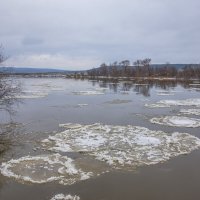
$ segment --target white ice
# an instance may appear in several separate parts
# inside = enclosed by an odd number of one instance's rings
[[[156,103],[152,104],[145,104],[145,107],[152,108],[168,108],[171,106],[164,104],[159,103]]]
[[[120,168],[154,164],[168,160],[172,157],[191,152],[191,151],[200,147],[200,139],[186,133],[167,133],[160,131],[153,131],[143,127],[133,126],[121,126],[105,125],[97,123],[97,124],[86,125],[76,124],[61,125],[66,128],[66,130],[53,136],[42,142],[44,148],[52,151],[56,148],[63,152],[69,151],[76,152],[84,152],[85,155],[91,156],[98,160],[103,161],[115,168]],[[182,121],[184,125],[191,122],[186,121]],[[68,145],[66,149],[63,144],[63,143]],[[61,146],[58,141],[62,141]],[[181,123],[176,121],[175,123]]]
[[[105,104],[120,104],[129,103],[133,101],[131,100],[119,99],[115,99],[110,101],[105,102]]]
[[[56,195],[52,198],[50,199],[53,200],[80,200],[80,197],[75,195],[76,196],[69,195],[71,194],[66,195],[62,194],[58,194]]]
[[[13,159],[7,162],[2,163],[0,169],[1,173],[5,176],[13,178],[21,182],[42,183],[52,182],[53,181],[57,181],[61,184],[69,185],[81,180],[83,180],[92,176],[92,173],[87,172],[87,173],[82,171],[82,170],[75,166],[74,160],[66,156],[62,156],[59,154],[54,154],[50,155],[27,156],[17,159]]]
[[[100,91],[90,90],[88,91],[81,91],[73,92],[73,94],[78,95],[104,95],[105,93]]]
[[[32,92],[34,93],[24,93],[20,95],[17,95],[16,98],[21,99],[32,99],[39,98],[43,98],[49,95],[47,94],[49,93],[36,93]]]
[[[161,107],[165,107],[178,106],[200,106],[200,99],[196,98],[197,99],[193,99],[177,100],[162,100],[157,102],[153,104],[145,104],[146,107],[154,108],[159,107],[157,108]]]
[[[186,115],[195,115],[199,116],[200,114],[200,109],[182,109],[181,108],[180,113],[182,113]]]
[[[88,104],[77,104],[78,107],[83,107],[88,106]]]
[[[158,92],[157,95],[160,96],[174,96],[174,93],[171,93],[167,92],[169,93],[165,92]]]
[[[164,125],[180,127],[189,127],[191,128],[200,127],[200,119],[184,117],[182,116],[166,116],[164,117],[154,118],[150,119],[151,124],[152,123]]]

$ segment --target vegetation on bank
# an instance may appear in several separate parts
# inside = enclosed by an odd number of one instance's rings
[[[200,65],[184,65],[186,66],[180,69],[173,65],[168,63],[159,67],[151,64],[151,59],[147,58],[142,60],[138,60],[132,63],[128,60],[120,61],[122,62],[117,62],[117,61],[113,63],[108,65],[105,63],[101,64],[99,68],[94,68],[90,70],[87,71],[87,75],[91,77],[105,76],[108,77],[160,77],[181,78],[188,79],[192,78],[196,78],[199,79],[200,77]],[[84,76],[84,73],[80,74]]]
[[[21,88],[20,86],[13,78],[8,76],[7,73],[3,72],[1,72],[0,75],[0,114],[5,112],[10,114],[14,112],[12,105],[19,100],[15,97],[21,92]],[[9,147],[11,142],[9,138],[9,134],[13,129],[13,124],[4,124],[0,123],[0,154],[7,150]],[[6,58],[3,52],[3,48],[4,47],[0,46],[0,66],[6,59]]]
[[[21,91],[20,86],[16,81],[14,81],[12,77],[8,77],[7,74],[8,73],[1,72],[0,75],[0,111],[3,110],[8,112],[12,112],[13,110],[11,109],[13,104],[16,100],[16,94],[17,96],[20,92]],[[0,64],[3,63],[6,59],[6,58],[3,53],[3,48],[4,47],[0,46]]]

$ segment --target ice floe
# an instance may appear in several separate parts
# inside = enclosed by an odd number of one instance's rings
[[[177,100],[163,100],[156,102],[158,103],[150,104],[145,104],[145,106],[150,108],[154,108],[159,107],[157,108],[164,107],[179,106],[200,106],[200,99],[196,98],[197,99],[193,99]]]
[[[113,99],[115,100],[105,102],[105,104],[121,104],[128,103],[132,102],[132,100],[128,100],[118,99]]]
[[[148,86],[149,84],[136,83],[133,85],[138,86]]]
[[[169,105],[159,103],[155,103],[153,104],[145,104],[145,107],[152,108],[168,108],[171,106]]]
[[[191,83],[193,84],[188,84],[191,86],[200,86],[200,83]]]
[[[182,116],[166,116],[164,117],[154,118],[150,119],[151,124],[152,123],[164,125],[180,127],[189,127],[191,128],[200,127],[200,119],[184,117]]]
[[[77,104],[78,107],[83,107],[88,106],[88,104]]]
[[[174,93],[168,92],[158,92],[157,95],[160,96],[174,96]]]
[[[74,162],[75,161],[70,158],[65,156],[61,156],[60,154],[55,154],[51,155],[45,155],[31,156],[27,156],[17,159],[13,159],[7,162],[2,163],[1,167],[0,168],[1,173],[5,176],[14,178],[19,181],[22,182],[41,183],[45,183],[54,181],[58,181],[61,184],[69,185],[81,180],[83,180],[92,176],[92,173],[88,172],[84,172],[80,169],[75,166]]]
[[[99,88],[95,88],[96,91],[105,91],[110,89],[106,87],[101,87]]]
[[[31,94],[33,95],[17,95],[16,98],[21,99],[29,99],[42,98],[46,97],[48,95],[42,95],[44,94],[40,95],[37,95],[39,94],[35,95]]]
[[[130,91],[120,91],[121,94],[125,95],[129,95],[130,93]]]
[[[43,148],[53,151],[59,151],[64,152],[68,151],[75,152],[84,152],[84,155],[90,156],[98,160],[105,162],[113,168],[121,169],[128,168],[132,168],[137,166],[154,164],[165,161],[175,156],[188,153],[200,147],[200,139],[186,133],[167,133],[160,131],[153,131],[143,127],[133,126],[121,126],[105,125],[97,123],[97,124],[86,125],[74,124],[66,124],[61,126],[66,128],[66,130],[48,138],[42,141]]]
[[[53,200],[80,200],[80,197],[76,195],[75,196],[69,195],[71,194],[66,195],[62,194],[58,194],[56,195],[52,198],[50,199]]]
[[[25,92],[21,92],[23,93],[19,95],[16,95],[16,98],[22,99],[26,99],[39,98],[43,98],[49,95],[48,94],[47,92],[32,91],[23,91]]]
[[[92,91],[94,90],[91,90],[87,91],[79,91],[73,92],[73,94],[78,95],[103,95],[106,93],[99,91],[94,91],[96,90]]]
[[[180,113],[182,113],[186,115],[195,115],[199,116],[200,114],[200,109],[182,109],[181,108]]]

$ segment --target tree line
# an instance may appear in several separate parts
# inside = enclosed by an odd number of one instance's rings
[[[99,68],[94,68],[90,70],[88,70],[88,75],[92,77],[98,76],[117,77],[164,77],[183,78],[187,79],[192,78],[200,78],[200,65],[185,65],[183,68],[179,69],[171,64],[167,63],[159,66],[156,66],[151,64],[151,59],[149,58],[145,58],[147,59],[137,60],[132,63],[128,60],[124,60],[120,62],[116,61],[110,64],[102,63]]]

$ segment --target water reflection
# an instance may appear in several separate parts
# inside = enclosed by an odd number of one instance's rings
[[[152,94],[150,92],[153,87],[163,90],[172,90],[179,85],[185,89],[191,90],[200,91],[200,83],[194,80],[178,80],[174,79],[166,80],[157,79],[149,80],[146,79],[142,80],[132,80],[128,79],[123,81],[118,79],[96,79],[94,80],[89,80],[92,82],[92,86],[96,86],[97,85],[102,88],[108,88],[115,93],[122,91],[128,92],[129,91],[133,91],[146,97],[148,97]]]
[[[14,144],[14,138],[19,134],[17,133],[21,132],[21,124],[16,123],[11,121],[10,123],[0,124],[0,156],[7,150],[11,147],[10,146]]]

